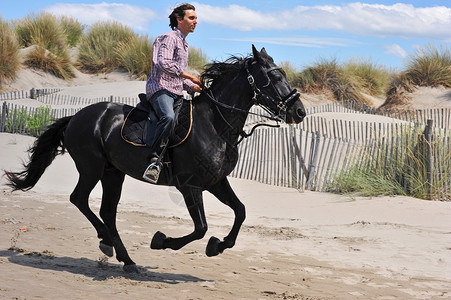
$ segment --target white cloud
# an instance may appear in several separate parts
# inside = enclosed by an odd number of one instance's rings
[[[72,16],[82,23],[89,25],[98,21],[117,21],[130,27],[137,30],[145,30],[149,21],[156,18],[157,14],[150,9],[142,7],[119,3],[109,3],[101,2],[103,3],[93,4],[58,3],[46,8],[45,11],[56,15],[61,15]]]
[[[402,47],[397,44],[391,44],[393,45],[388,45],[384,46],[385,50],[384,53],[390,55],[397,56],[395,57],[403,58],[407,57],[408,53]]]
[[[440,6],[421,8],[414,7],[413,5],[400,3],[392,5],[368,4],[357,2],[342,5],[298,6],[290,10],[263,12],[250,9],[244,6],[236,5],[230,5],[226,7],[221,7],[195,3],[197,13],[199,17],[199,21],[223,26],[243,31],[258,30],[333,30],[355,34],[369,36],[373,35],[381,37],[390,36],[409,38],[433,38],[441,40],[449,40],[451,36],[451,8]]]
[[[326,46],[331,46],[344,47],[352,45],[358,44],[358,42],[353,40],[348,39],[334,38],[320,38],[298,37],[266,37],[262,38],[256,37],[251,37],[247,38],[217,38],[217,40],[237,41],[242,42],[256,42],[268,44],[272,44],[290,46],[306,47],[315,48],[322,48]]]

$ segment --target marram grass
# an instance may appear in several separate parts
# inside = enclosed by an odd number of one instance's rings
[[[8,23],[4,21],[0,18],[0,89],[2,84],[6,80],[10,80],[14,79],[16,75],[19,68],[20,64],[18,56],[18,45],[17,38],[14,31]]]
[[[335,175],[333,185],[330,189],[340,193],[367,196],[392,195],[406,195],[423,199],[446,199],[451,200],[450,186],[451,182],[451,160],[450,141],[448,136],[443,136],[437,132],[431,142],[427,142],[419,127],[406,131],[387,142],[383,140],[375,141],[364,146],[359,157],[346,169]],[[428,169],[432,171],[432,175],[428,175]],[[428,180],[432,177],[432,181]]]

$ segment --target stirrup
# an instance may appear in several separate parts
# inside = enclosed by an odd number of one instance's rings
[[[152,162],[146,169],[142,177],[149,182],[155,184],[157,183],[160,173],[161,168],[160,165],[155,162]],[[152,169],[156,170],[156,174],[152,173]]]

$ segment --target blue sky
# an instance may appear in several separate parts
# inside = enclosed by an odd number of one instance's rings
[[[264,47],[277,63],[288,60],[298,71],[322,59],[336,59],[341,62],[358,58],[399,70],[403,68],[406,59],[419,48],[429,44],[451,48],[451,1],[447,0],[369,1],[295,0],[291,1],[263,0],[239,1],[218,0],[204,1],[198,0],[189,3],[195,4],[198,17],[198,25],[195,32],[189,35],[187,40],[191,46],[201,49],[212,60],[223,60],[232,55],[248,55],[251,51],[251,45],[255,44],[259,48]],[[1,1],[0,6],[0,14],[3,19],[10,20],[22,18],[31,13],[46,11],[54,14],[71,16],[88,25],[100,20],[116,20],[131,27],[137,32],[153,37],[170,30],[168,26],[168,14],[182,1],[169,1],[165,0],[101,1],[75,0],[68,1],[32,0],[19,0],[17,1]]]

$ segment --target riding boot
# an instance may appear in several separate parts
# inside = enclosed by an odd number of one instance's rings
[[[143,175],[143,179],[144,179],[154,184],[156,184],[158,180],[160,172],[162,168],[162,164],[163,158],[167,148],[169,140],[165,138],[165,141],[160,144],[159,154],[157,154],[157,151],[152,151],[150,162],[149,166],[146,169]]]

